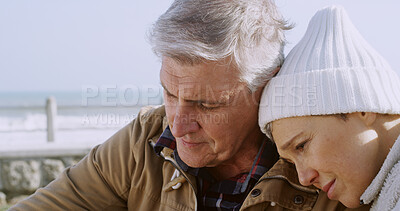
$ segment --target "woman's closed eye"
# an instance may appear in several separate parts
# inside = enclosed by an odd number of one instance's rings
[[[303,152],[306,146],[306,145],[309,141],[309,139],[306,140],[302,142],[297,145],[296,145],[295,149],[298,151]]]

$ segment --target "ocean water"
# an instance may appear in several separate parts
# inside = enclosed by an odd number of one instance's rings
[[[158,105],[163,103],[161,92],[144,93],[128,91],[98,92],[94,94],[86,90],[79,92],[0,92],[0,151],[37,148],[40,148],[47,144],[47,126],[46,101],[51,95],[55,100],[57,106],[55,120],[55,142],[50,144],[66,147],[72,145],[92,146],[105,141],[116,132],[134,119],[139,111],[141,107],[148,105]]]

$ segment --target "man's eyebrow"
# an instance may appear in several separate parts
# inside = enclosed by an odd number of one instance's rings
[[[199,104],[203,103],[216,104],[224,104],[218,101],[201,100],[195,100],[185,99],[186,102],[190,102]],[[167,94],[172,96],[176,97],[178,96],[176,96],[170,92],[168,90],[165,85],[161,82],[160,83],[163,88],[167,93]]]
[[[161,81],[160,83],[163,88],[167,93],[169,95],[177,97],[174,95],[170,92],[169,91],[166,87]]]
[[[287,150],[292,144],[293,146],[294,141],[300,136],[304,133],[302,132],[299,133],[288,141],[289,142],[284,143],[281,147],[281,149],[282,151]]]

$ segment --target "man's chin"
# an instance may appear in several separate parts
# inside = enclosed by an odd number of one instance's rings
[[[208,159],[203,155],[196,155],[194,152],[193,154],[187,153],[189,154],[182,153],[182,154],[178,151],[180,158],[185,164],[192,168],[212,167],[218,166],[215,163],[215,161]]]
[[[207,159],[205,155],[207,155],[207,149],[205,144],[202,144],[202,146],[197,148],[198,149],[193,149],[189,147],[185,147],[184,144],[181,148],[178,144],[178,148],[177,148],[180,159],[187,165],[193,168],[195,168],[208,167],[209,163],[209,159]]]
[[[187,165],[192,168],[199,168],[206,167],[206,164],[204,159],[198,159],[191,157],[182,156],[179,154],[181,157],[180,157],[183,162]]]

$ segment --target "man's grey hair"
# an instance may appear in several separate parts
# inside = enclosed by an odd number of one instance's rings
[[[168,10],[156,21],[149,35],[149,39],[153,47],[153,51],[160,57],[170,57],[180,62],[192,64],[197,64],[206,60],[217,61],[222,59],[229,58],[241,73],[241,80],[247,83],[250,90],[255,91],[258,87],[263,86],[275,73],[276,68],[281,66],[284,57],[283,52],[285,41],[284,31],[291,28],[278,11],[275,4],[272,0],[175,0]]]

